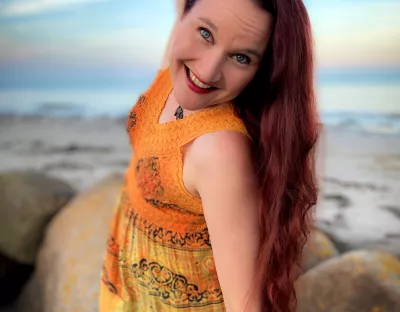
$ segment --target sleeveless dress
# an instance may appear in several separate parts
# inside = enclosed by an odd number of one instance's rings
[[[185,187],[182,179],[183,163],[182,148],[197,137],[207,133],[222,130],[233,130],[248,136],[243,122],[235,115],[232,105],[216,107],[201,111],[175,121],[159,124],[159,117],[172,90],[172,83],[169,69],[160,70],[149,89],[141,95],[136,104],[132,109],[127,120],[127,130],[134,153],[125,175],[125,183],[117,204],[110,231],[101,278],[100,301],[99,306],[101,312],[156,311],[191,311],[200,312],[225,311],[224,302],[216,271],[210,239],[200,199],[190,194]]]

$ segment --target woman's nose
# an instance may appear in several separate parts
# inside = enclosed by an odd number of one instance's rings
[[[199,71],[200,79],[204,82],[211,85],[217,83],[221,80],[222,76],[222,70],[224,59],[224,54],[216,52],[208,53],[202,57],[200,62],[200,66],[198,66]]]

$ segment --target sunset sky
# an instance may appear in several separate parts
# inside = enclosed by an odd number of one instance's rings
[[[110,69],[129,68],[128,71],[139,67],[144,69],[157,67],[174,17],[173,0],[168,0],[38,0],[3,0],[0,6],[0,63],[17,66],[22,65],[52,67],[64,67],[73,66],[78,70],[87,67],[95,69]],[[395,67],[400,68],[400,20],[397,15],[400,10],[400,2],[396,0],[307,0],[306,2],[313,24],[318,62],[320,67],[385,68]]]
[[[174,17],[174,0],[2,0],[0,6],[0,87],[42,85],[57,83],[67,86],[69,84],[128,84],[146,77],[145,82],[149,81],[159,65]],[[311,19],[315,37],[317,63],[320,74],[334,73],[338,75],[352,73],[367,73],[373,76],[377,74],[378,79],[394,79],[400,82],[400,20],[398,16],[400,9],[400,0],[305,0]]]

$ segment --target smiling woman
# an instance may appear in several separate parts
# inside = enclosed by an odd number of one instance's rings
[[[207,5],[207,1],[202,1],[196,4],[196,9],[187,11],[187,15],[177,29],[174,43],[171,52],[174,57],[170,64],[170,69],[175,88],[174,93],[176,100],[188,110],[197,110],[209,106],[225,103],[237,97],[253,78],[260,65],[265,50],[267,46],[272,28],[272,17],[267,11],[261,10],[253,3],[248,4],[244,1],[237,4],[237,10],[247,10],[245,14],[237,14],[230,4],[219,2],[212,6]],[[190,82],[200,81],[204,85],[208,86],[207,95],[195,97],[187,88],[182,87],[189,76]],[[224,15],[216,14],[224,11]],[[254,6],[250,11],[248,6]],[[194,81],[191,77],[197,78]]]
[[[314,101],[311,32],[307,13],[301,0],[188,0],[179,2],[178,15],[166,53],[164,65],[151,85],[141,96],[129,115],[126,128],[135,153],[126,172],[126,181],[113,219],[103,268],[100,304],[100,311],[268,311],[291,312],[295,310],[294,280],[299,257],[311,227],[311,207],[315,204],[317,193],[314,171],[314,149],[318,135],[318,122]]]

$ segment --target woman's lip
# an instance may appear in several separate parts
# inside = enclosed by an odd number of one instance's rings
[[[201,88],[195,85],[193,81],[190,79],[189,74],[190,69],[189,68],[185,66],[185,74],[188,86],[192,91],[196,93],[203,94],[209,93],[216,90],[218,88],[213,87],[206,89]],[[196,77],[197,79],[197,76]]]
[[[189,71],[202,83],[208,86],[212,87],[211,84],[207,83],[203,81],[192,71],[188,68]]]
[[[190,79],[186,73],[185,72],[186,79],[188,86],[192,91],[196,93],[203,94],[209,93],[216,90],[216,88],[211,87],[213,88],[205,89],[201,88],[195,85],[191,79]]]

